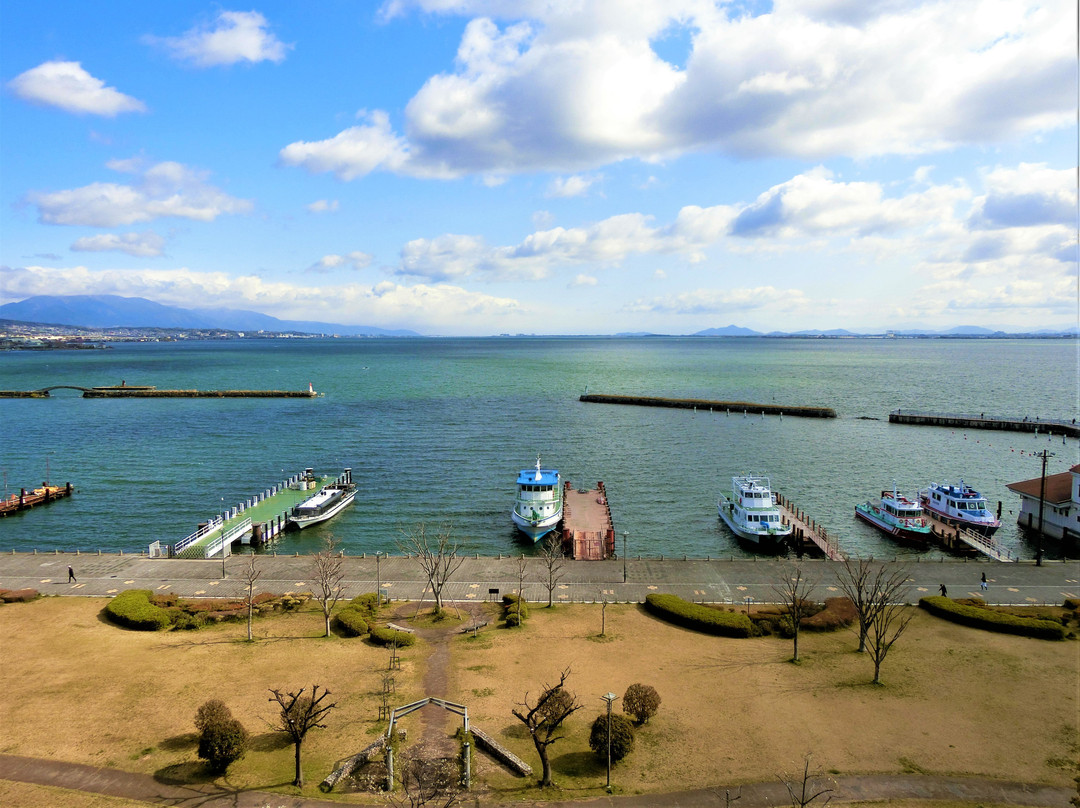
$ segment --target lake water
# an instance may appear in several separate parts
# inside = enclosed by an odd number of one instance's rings
[[[58,391],[46,400],[0,399],[0,463],[7,493],[44,481],[72,482],[78,491],[71,499],[0,521],[0,549],[141,551],[152,541],[175,542],[207,518],[309,466],[329,475],[351,466],[359,486],[356,504],[328,524],[281,538],[278,551],[311,552],[331,531],[348,553],[395,551],[401,532],[423,521],[430,529],[448,524],[467,551],[490,555],[532,551],[516,536],[509,518],[518,470],[533,465],[537,455],[576,485],[606,484],[617,533],[629,532],[629,554],[707,557],[745,554],[716,516],[716,498],[736,473],[766,473],[778,489],[836,536],[847,553],[888,557],[906,552],[853,517],[853,506],[896,484],[909,495],[932,481],[965,481],[1004,506],[999,541],[1025,557],[1034,556],[1014,525],[1020,501],[1005,485],[1040,475],[1039,450],[1054,451],[1048,472],[1061,472],[1080,461],[1079,442],[1041,435],[890,425],[886,416],[896,408],[1054,418],[1078,417],[1077,342],[1069,340],[849,340],[653,338],[477,338],[458,339],[285,340],[119,344],[107,350],[0,353],[0,389],[32,389],[59,384],[97,386],[121,383],[183,389],[305,389],[310,381],[323,396],[316,399],[83,399],[74,391]],[[585,388],[592,392],[833,407],[840,417],[828,421],[580,403]]]

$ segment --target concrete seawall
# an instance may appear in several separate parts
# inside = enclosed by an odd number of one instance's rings
[[[775,405],[735,401],[722,401],[599,394],[586,394],[579,396],[581,402],[689,409],[752,415],[785,415],[801,417],[828,418],[836,418],[836,412],[832,408],[790,405]]]

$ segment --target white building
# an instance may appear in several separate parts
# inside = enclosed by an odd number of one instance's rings
[[[1050,475],[1045,478],[1045,497],[1043,505],[1043,534],[1052,538],[1080,542],[1080,465],[1076,465],[1066,472]],[[1021,506],[1018,523],[1022,528],[1037,531],[1039,523],[1040,496],[1042,477],[1010,484],[1008,488],[1021,496]]]

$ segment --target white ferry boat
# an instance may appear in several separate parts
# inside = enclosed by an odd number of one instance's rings
[[[738,537],[756,546],[771,549],[777,549],[784,544],[793,531],[791,525],[783,522],[768,477],[751,475],[732,477],[732,494],[730,499],[723,494],[718,495],[718,515]]]
[[[556,528],[563,516],[563,497],[562,486],[559,471],[551,469],[542,469],[539,455],[534,469],[524,469],[519,472],[517,479],[517,494],[511,517],[516,526],[534,542],[538,540]]]
[[[895,488],[891,491],[882,491],[880,500],[876,503],[871,501],[855,506],[855,516],[903,542],[922,547],[928,545],[931,535],[931,527],[923,509],[917,502],[898,493]]]
[[[987,537],[992,536],[1000,526],[1000,520],[988,509],[985,497],[962,481],[957,485],[931,483],[928,488],[919,492],[920,503],[925,509],[950,526],[961,526]]]
[[[302,529],[330,519],[352,504],[355,496],[355,486],[351,480],[351,469],[346,469],[344,475],[335,482],[327,485],[320,489],[312,496],[292,508],[287,518],[288,525],[295,529]],[[302,482],[306,485],[314,481],[312,470],[308,469]]]

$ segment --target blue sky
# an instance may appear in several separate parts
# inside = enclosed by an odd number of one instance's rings
[[[732,324],[763,330],[987,327],[1014,330],[1073,327],[1077,321],[1077,107],[1076,4],[1070,0],[793,0],[723,3],[700,0],[432,0],[265,2],[240,6],[192,2],[12,0],[0,19],[0,195],[0,303],[40,294],[119,294],[187,307],[252,309],[283,318],[412,329],[425,334],[692,332]]]

